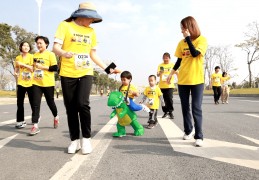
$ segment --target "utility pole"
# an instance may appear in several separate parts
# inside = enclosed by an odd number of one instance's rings
[[[41,9],[42,1],[44,0],[36,0],[38,7],[38,35],[40,35],[40,27],[41,21],[40,23],[41,18],[40,14],[41,16]]]

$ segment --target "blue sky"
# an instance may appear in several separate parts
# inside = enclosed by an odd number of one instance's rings
[[[246,30],[247,24],[259,20],[259,2],[255,0],[160,0],[162,1],[148,0],[91,0],[96,5],[98,13],[103,17],[103,22],[92,25],[96,31],[99,44],[97,53],[105,62],[114,61],[121,70],[129,70],[133,75],[133,83],[139,85],[147,85],[147,77],[151,74],[155,74],[158,66],[162,61],[162,54],[165,52],[170,52],[173,62],[177,59],[173,56],[176,47],[182,36],[180,29],[180,20],[187,16],[191,15],[195,17],[199,24],[203,35],[207,37],[209,45],[230,45],[232,48],[232,52],[235,62],[235,67],[239,67],[235,73],[240,74],[231,81],[241,82],[248,74],[245,57],[245,53],[233,46],[244,40],[243,34]],[[0,23],[6,23],[13,26],[18,25],[28,31],[38,33],[38,9],[36,0],[10,0],[1,2],[0,10],[1,14],[0,19]],[[55,32],[57,27],[60,22],[70,16],[73,11],[77,9],[82,0],[43,0],[41,11],[41,35],[48,36],[52,44]],[[256,76],[259,72],[254,68],[259,65],[256,63],[253,70]]]

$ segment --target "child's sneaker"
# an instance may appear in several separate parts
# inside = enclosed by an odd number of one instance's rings
[[[31,129],[30,133],[28,134],[32,136],[33,136],[39,133],[40,131],[41,130],[37,127],[33,126]]]
[[[153,123],[148,123],[150,124],[146,127],[149,129],[152,129],[157,125]]]
[[[54,119],[54,127],[55,129],[58,128],[59,122],[59,116],[57,115]]]
[[[150,111],[150,110],[146,105],[142,104],[141,103],[142,109],[142,110],[149,113]]]
[[[15,128],[19,129],[23,128],[27,125],[25,121],[21,121],[23,122],[17,122],[17,125],[16,123]]]

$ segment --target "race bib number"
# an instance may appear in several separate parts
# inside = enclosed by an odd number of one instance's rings
[[[35,70],[34,73],[34,79],[37,80],[43,80],[44,73],[43,70]]]
[[[32,76],[31,78],[31,73],[29,72],[22,72],[22,80],[28,81],[31,80]]]
[[[75,68],[80,70],[81,68],[81,70],[84,69],[92,68],[91,60],[89,54],[79,54],[75,55]]]
[[[163,74],[162,77],[162,81],[167,81],[167,79],[169,75],[167,74]]]
[[[218,77],[216,77],[215,80],[216,83],[220,82],[220,78]]]
[[[153,98],[149,98],[148,101],[148,103],[151,107],[154,103],[154,99]]]

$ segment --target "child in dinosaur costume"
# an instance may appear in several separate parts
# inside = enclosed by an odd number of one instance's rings
[[[124,97],[122,93],[117,91],[113,91],[115,92],[111,92],[107,103],[108,106],[114,108],[114,111],[110,114],[110,118],[112,118],[117,115],[118,119],[117,128],[117,132],[112,135],[115,137],[121,137],[126,135],[126,133],[125,126],[130,125],[133,127],[135,136],[142,136],[144,133],[144,129],[142,125],[138,122],[136,113],[130,109],[127,105],[124,100]]]

